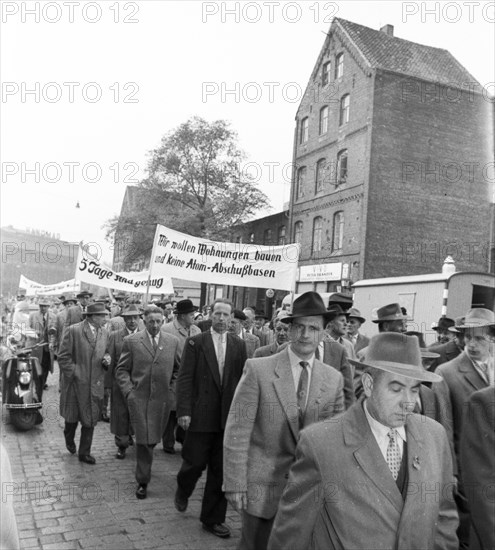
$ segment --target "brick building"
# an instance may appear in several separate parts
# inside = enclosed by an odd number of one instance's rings
[[[74,278],[77,258],[78,244],[61,240],[58,235],[51,234],[45,231],[37,230],[22,230],[10,226],[1,228],[0,237],[2,252],[1,277],[1,293],[5,296],[15,294],[19,287],[19,280],[21,274],[29,279],[41,284],[52,284]]]
[[[288,210],[251,221],[233,228],[230,238],[230,242],[241,243],[249,243],[261,245],[271,246],[283,245],[289,242],[288,234],[289,224],[289,212]],[[241,309],[247,306],[254,307],[256,310],[264,312],[270,319],[273,312],[273,308],[279,306],[287,292],[273,289],[274,293],[273,297],[267,297],[266,292],[269,289],[240,287],[225,287],[224,296],[232,300],[236,308]]]
[[[290,239],[302,243],[298,292],[314,289],[323,292],[344,289],[358,279],[440,272],[445,256],[452,255],[459,270],[488,271],[488,255],[493,212],[490,208],[488,167],[493,161],[493,104],[482,92],[481,86],[448,51],[410,42],[393,36],[393,27],[388,25],[377,31],[336,17],[330,28],[297,112],[294,142],[294,168],[290,207]]]

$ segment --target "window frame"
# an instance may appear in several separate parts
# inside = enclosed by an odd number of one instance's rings
[[[318,216],[313,219],[312,245],[311,248],[312,255],[321,251],[323,247],[322,244],[323,224],[323,220],[322,216]]]
[[[300,133],[299,140],[299,144],[303,144],[308,142],[309,140],[309,117],[305,117],[301,119]]]
[[[348,123],[350,119],[350,95],[351,94],[347,93],[342,96],[340,100],[339,117],[339,126],[342,126]]]
[[[326,61],[322,66],[322,77],[321,75],[322,81],[322,87],[323,87],[327,86],[330,82],[331,78],[331,61]]]
[[[316,162],[315,177],[315,194],[319,193],[319,192],[323,191],[324,185],[323,186],[324,180],[324,172],[326,169],[326,158],[322,157]],[[323,168],[320,170],[321,165]]]
[[[296,200],[302,198],[305,194],[304,189],[306,181],[307,172],[307,168],[306,166],[302,166],[298,168],[296,175]],[[301,178],[301,174],[304,174],[304,178]]]
[[[344,185],[347,183],[348,173],[348,148],[340,150],[337,154],[336,179],[336,183],[339,187],[339,185]],[[345,174],[346,175],[342,176],[343,169],[342,165],[345,158]]]
[[[329,108],[327,104],[320,109],[319,116],[319,134],[320,136],[325,134],[328,132],[329,122]],[[326,113],[326,116],[323,116],[323,113]],[[325,126],[325,128],[322,127]]]
[[[344,212],[345,211],[341,210],[334,213],[333,218],[333,223],[332,232],[333,230],[332,239],[332,252],[337,252],[343,250],[344,226]],[[336,247],[336,237],[338,237],[338,242]],[[337,231],[337,224],[339,229]],[[338,219],[338,225],[337,223]]]
[[[344,52],[341,52],[335,56],[335,80],[337,80],[343,77],[344,71]]]
[[[303,224],[302,220],[298,220],[294,225],[294,243],[297,243],[302,244]],[[299,235],[299,240],[298,238]]]

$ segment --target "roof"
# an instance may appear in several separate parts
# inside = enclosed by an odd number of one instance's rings
[[[425,80],[463,88],[478,81],[446,50],[420,44],[389,35],[384,32],[339,18],[335,18],[332,27],[338,27],[365,59],[371,68],[384,70],[402,74]]]
[[[426,274],[411,276],[406,276],[383,278],[361,280],[353,284],[353,287],[378,286],[398,284],[415,283],[440,282],[448,280],[452,274],[434,273],[436,274]]]

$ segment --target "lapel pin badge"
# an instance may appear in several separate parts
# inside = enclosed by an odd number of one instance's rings
[[[420,470],[421,469],[420,464],[420,460],[418,456],[414,456],[413,461],[413,468]]]

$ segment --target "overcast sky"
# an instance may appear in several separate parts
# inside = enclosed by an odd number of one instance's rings
[[[289,199],[289,169],[292,157],[295,112],[333,17],[339,17],[377,29],[388,23],[394,25],[394,36],[449,50],[466,69],[493,94],[494,88],[494,28],[495,10],[493,2],[375,2],[369,1],[323,2],[212,2],[190,1],[10,2],[4,0],[2,8],[1,57],[2,74],[1,133],[2,178],[1,193],[1,224],[43,229],[60,234],[63,239],[100,242],[107,258],[112,258],[101,228],[105,221],[120,211],[126,185],[136,184],[145,172],[149,151],[158,146],[163,135],[195,114],[208,120],[227,119],[238,133],[240,146],[252,164],[247,168],[270,198],[273,213],[279,211]],[[239,95],[224,93],[238,89]]]

